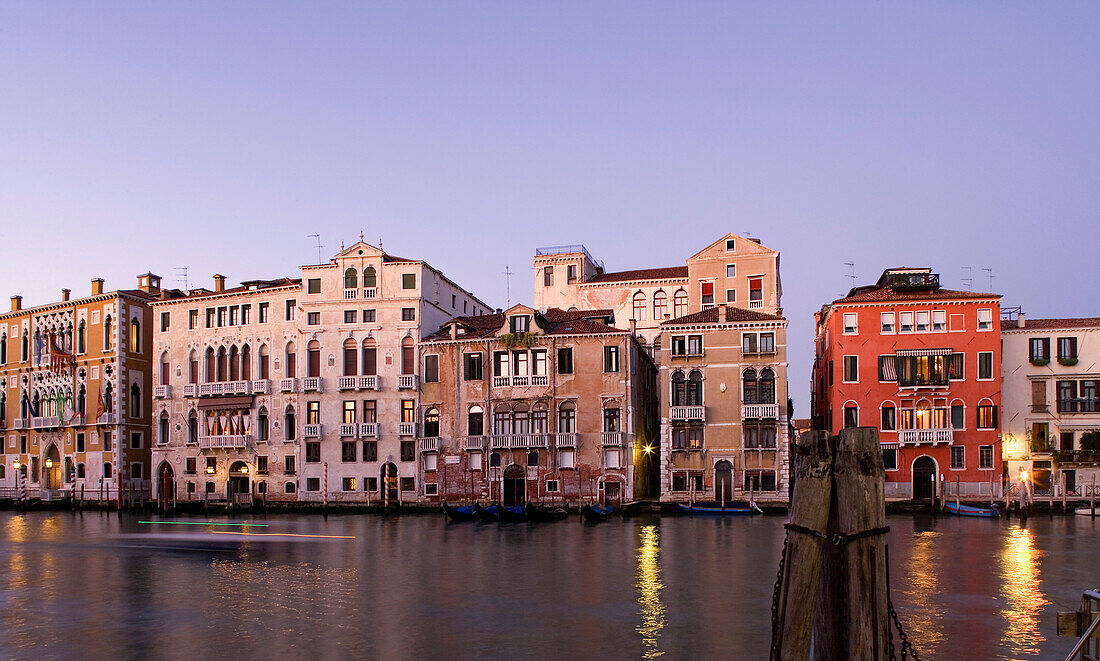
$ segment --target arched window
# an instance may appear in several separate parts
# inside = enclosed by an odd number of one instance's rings
[[[0,364],[3,364],[7,362],[7,336],[5,332],[4,334],[0,334]]]
[[[296,435],[295,414],[292,406],[288,405],[285,410],[284,415],[284,436],[285,440],[290,441],[295,439]]]
[[[687,386],[687,405],[692,406],[699,406],[703,404],[703,384],[702,375],[699,370],[692,370],[688,377]]]
[[[158,442],[163,445],[169,443],[169,416],[167,411],[163,411],[159,417],[158,432]]]
[[[85,385],[81,384],[78,390],[78,396],[76,402],[77,413],[83,416],[86,414],[86,402],[87,398]]]
[[[662,321],[665,319],[667,312],[667,294],[662,290],[656,292],[653,297],[653,317],[655,321]]]
[[[766,404],[776,403],[775,379],[773,370],[770,368],[764,368],[761,372],[759,386],[759,401],[756,403],[768,403]]]
[[[673,300],[673,317],[678,318],[687,314],[688,296],[685,290],[680,289],[675,292]]]
[[[548,412],[545,404],[541,402],[536,402],[531,412],[531,433],[536,434],[547,434],[549,431],[548,416]]]
[[[501,467],[501,455],[497,452],[492,452],[490,456],[490,467]]]
[[[362,276],[363,284],[364,288],[376,288],[376,272],[373,266],[369,266],[364,269]]]
[[[880,429],[884,431],[894,431],[897,429],[896,412],[896,408],[893,402],[884,402],[881,408],[881,416]]]
[[[261,441],[267,441],[269,438],[269,429],[268,412],[265,406],[261,406],[257,415],[257,439]]]
[[[294,378],[296,375],[296,348],[294,342],[290,342],[286,345],[285,356],[284,373],[286,378]]]
[[[141,350],[141,328],[139,320],[136,317],[131,320],[130,331],[130,349],[132,353],[139,353]]]
[[[537,467],[539,464],[539,454],[536,450],[532,450],[527,453],[527,467]]]
[[[687,400],[686,380],[683,371],[677,371],[672,375],[671,384],[672,388],[671,397],[671,406],[684,406]]]
[[[198,358],[195,349],[190,349],[188,356],[188,366],[187,383],[194,384],[198,382]]]
[[[320,348],[320,343],[316,340],[311,340],[307,345],[307,377],[319,377],[321,365]]]
[[[439,436],[440,418],[439,409],[435,407],[431,407],[425,411],[424,418],[424,426],[423,433],[425,438],[434,438]]]
[[[160,385],[168,385],[170,382],[170,364],[168,352],[162,352],[160,359]]]
[[[405,337],[402,341],[402,374],[406,375],[413,374],[415,370],[415,341],[410,337]]]
[[[482,407],[474,405],[470,408],[468,414],[468,419],[467,432],[469,436],[482,436],[484,433],[484,411]]]
[[[358,365],[358,343],[352,338],[347,338],[343,344],[343,376],[355,376]]]
[[[529,407],[524,403],[517,404],[513,412],[513,433],[521,435],[530,433],[530,420]]]
[[[249,345],[246,344],[242,346],[240,361],[240,378],[243,380],[250,380],[252,375],[251,368],[251,353]]]
[[[228,359],[226,350],[224,347],[220,347],[217,352],[216,375],[216,381],[222,382],[227,380],[228,374]]]
[[[86,325],[84,320],[81,320],[78,326],[77,333],[77,352],[81,354],[86,353]]]
[[[211,347],[207,347],[205,353],[205,382],[212,382],[216,380],[216,363],[214,351]]]
[[[268,348],[266,344],[262,344],[258,353],[258,378],[265,380],[270,378],[270,370]]]
[[[356,269],[350,267],[345,270],[344,277],[344,289],[354,289],[357,287],[358,275]]]
[[[236,345],[232,345],[228,353],[229,358],[228,361],[228,381],[236,381],[240,380],[240,356]]]
[[[187,443],[193,445],[198,443],[198,420],[196,411],[192,409],[189,413],[187,423]]]
[[[558,413],[558,433],[576,433],[576,405],[571,401],[566,401],[559,406]]]
[[[362,345],[362,375],[377,375],[377,352],[376,343],[373,338],[369,337],[363,340]]]
[[[137,418],[141,416],[141,393],[139,385],[136,383],[132,383],[130,390],[130,417]]]
[[[646,318],[646,295],[642,292],[636,292],[633,297],[633,304],[632,319],[639,321],[644,321]]]
[[[752,404],[763,403],[758,401],[757,378],[757,372],[753,369],[747,369],[743,376],[743,404]]]

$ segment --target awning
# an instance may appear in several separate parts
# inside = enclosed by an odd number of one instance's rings
[[[228,397],[200,399],[197,408],[201,410],[234,410],[251,409],[253,401],[253,396],[237,396],[235,397]]]
[[[895,352],[897,356],[925,356],[948,355],[952,353],[952,349],[948,348],[937,348],[935,349],[902,349]]]

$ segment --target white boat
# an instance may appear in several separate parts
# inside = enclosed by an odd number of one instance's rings
[[[1094,509],[1089,507],[1078,507],[1075,511],[1075,515],[1088,516],[1100,516],[1100,506]]]

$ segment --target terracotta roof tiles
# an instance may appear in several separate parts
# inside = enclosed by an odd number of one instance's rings
[[[643,280],[674,279],[688,278],[688,266],[681,266],[623,271],[599,274],[589,279],[586,283],[620,282]]]
[[[1083,318],[1025,319],[1025,323],[1024,330],[1064,329],[1079,328],[1095,328],[1100,327],[1100,317],[1085,317]],[[1017,330],[1019,329],[1010,322],[1006,322],[1001,328],[1006,331]]]
[[[730,323],[761,321],[773,321],[784,320],[781,316],[726,305],[726,321]],[[661,326],[674,325],[681,325],[719,322],[719,311],[718,307],[714,307],[663,322]]]
[[[978,299],[1001,298],[1000,294],[939,289],[931,290],[895,290],[887,287],[870,286],[861,287],[851,295],[834,300],[833,303],[849,303],[887,301],[931,300],[952,299]]]

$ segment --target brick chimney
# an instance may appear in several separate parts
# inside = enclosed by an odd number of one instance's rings
[[[726,304],[717,306],[718,312],[718,323],[725,323],[727,320],[727,314],[728,312]]]
[[[18,295],[13,295],[11,298],[11,311],[18,311],[22,309],[22,296]]]
[[[64,301],[69,301],[70,299],[71,290],[68,288],[63,288],[61,291],[61,299],[64,303]]]
[[[1026,324],[1025,314],[1021,311],[1018,315],[1017,320],[1017,328],[1024,328]]]
[[[225,289],[225,284],[226,276],[220,274],[216,274],[213,276],[214,280],[214,292],[223,292]]]
[[[99,295],[103,294],[104,282],[104,278],[93,278],[91,281],[91,295]]]

